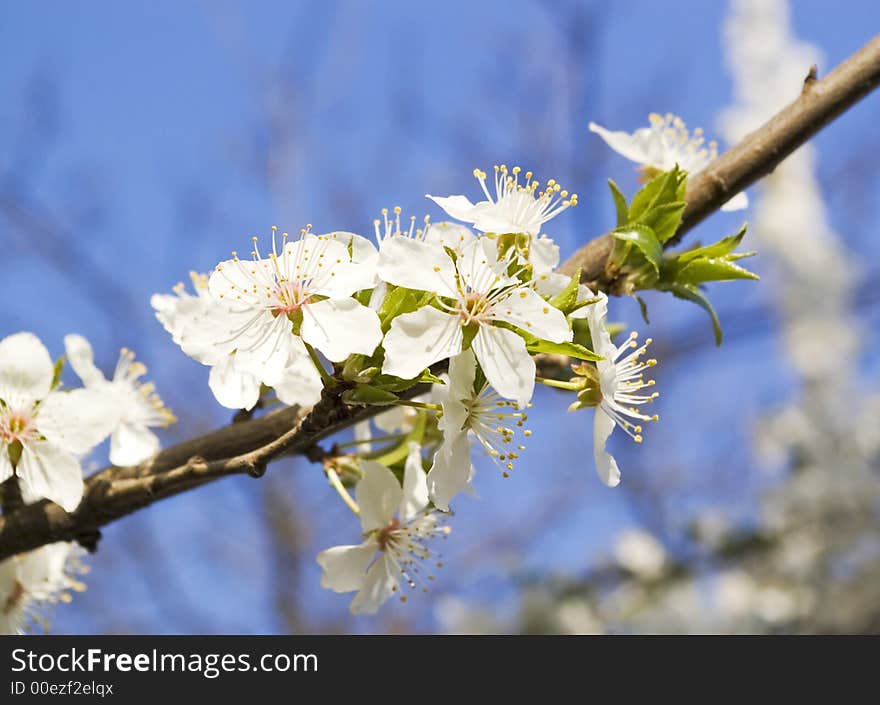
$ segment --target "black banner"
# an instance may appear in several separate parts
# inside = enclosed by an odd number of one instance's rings
[[[697,690],[711,681],[711,690],[764,687],[770,680],[786,682],[786,692],[803,687],[831,682],[834,662],[842,666],[840,644],[847,646],[846,690],[852,692],[857,663],[851,656],[869,657],[875,644],[871,639],[622,637],[577,637],[299,636],[276,637],[218,636],[139,637],[125,636],[70,637],[66,636],[0,637],[0,703],[13,703],[39,697],[131,703],[157,697],[256,698],[262,703],[317,693],[327,696],[343,693],[362,696],[370,702],[412,700],[427,692],[476,697],[475,685],[489,689],[495,699],[525,686],[545,686],[547,695],[563,687],[580,702],[600,693],[625,693],[637,689],[655,695]]]

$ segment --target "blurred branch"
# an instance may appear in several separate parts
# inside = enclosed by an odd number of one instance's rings
[[[779,163],[831,121],[868,94],[880,83],[880,34],[822,79],[806,81],[799,97],[760,128],[750,134],[689,180],[686,198],[687,205],[679,231],[664,246],[670,247],[678,243],[686,233],[738,193],[762,177],[772,172]],[[572,276],[580,266],[583,281],[610,293],[621,293],[617,273],[607,266],[613,243],[612,237],[607,234],[591,241],[574,253],[559,269]]]
[[[342,403],[342,386],[324,391],[323,399],[307,414],[295,407],[238,423],[165,449],[149,462],[133,467],[109,467],[88,478],[82,504],[70,515],[58,506],[46,500],[20,508],[0,518],[0,560],[54,541],[81,539],[93,546],[98,528],[166,497],[173,496],[229,475],[247,474],[259,477],[269,462],[283,455],[307,453],[318,441],[381,411],[381,407],[353,408]],[[688,205],[681,228],[668,244],[677,243],[686,232],[748,185],[768,173],[790,153],[880,83],[880,35],[823,79],[809,82],[798,99],[691,180],[688,191]],[[581,266],[584,279],[611,293],[616,293],[615,273],[607,271],[606,262],[612,238],[604,234],[576,252],[560,269],[572,273]],[[424,388],[419,384],[408,392],[409,397],[420,393]]]

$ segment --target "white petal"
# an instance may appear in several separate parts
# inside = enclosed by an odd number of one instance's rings
[[[444,511],[448,510],[450,502],[460,493],[469,489],[472,472],[472,467],[470,459],[470,443],[466,432],[447,430],[444,434],[444,439],[434,456],[433,463],[427,477],[428,487],[431,499],[438,508]]]
[[[87,339],[80,335],[70,334],[64,337],[65,352],[68,362],[86,387],[98,385],[106,379],[102,372],[94,365],[93,350]]]
[[[360,266],[351,272],[360,279],[355,283],[358,288],[352,291],[369,288],[376,284],[377,280],[376,269],[378,261],[378,251],[372,241],[355,233],[344,231],[340,231],[329,234],[331,237],[340,241],[350,250],[352,263]]]
[[[127,423],[123,423],[111,434],[111,441],[109,458],[111,463],[117,466],[126,466],[135,465],[144,461],[156,454],[161,449],[158,437],[145,426]]]
[[[468,222],[473,222],[474,212],[475,205],[466,197],[462,195],[455,195],[447,197],[436,197],[426,193],[426,197],[432,200],[445,211],[451,217],[457,220]]]
[[[402,406],[395,406],[373,417],[373,422],[377,428],[390,434],[396,433],[404,429],[410,416],[415,410]]]
[[[448,400],[459,401],[465,399],[470,399],[473,395],[476,372],[476,359],[473,350],[469,349],[461,352],[450,360],[448,371],[449,384],[445,387],[446,392],[443,397],[444,402]],[[441,418],[441,425],[445,419]]]
[[[323,382],[319,373],[301,341],[297,341],[298,352],[292,354],[289,363],[278,380],[267,383],[273,387],[279,400],[285,404],[306,407],[314,406],[320,399],[323,387]]]
[[[458,254],[477,237],[470,228],[463,225],[447,221],[441,221],[443,222],[431,223],[428,227],[424,237],[425,242],[450,248]]]
[[[236,366],[236,354],[230,354],[225,356],[215,365],[211,369],[209,377],[209,386],[219,404],[230,409],[252,409],[256,404],[260,395],[260,380],[248,371],[241,370]]]
[[[445,313],[432,307],[424,307],[416,311],[395,317],[383,343],[385,355],[382,372],[405,379],[411,379],[435,362],[452,356],[461,351],[463,333],[457,315]]]
[[[370,567],[360,590],[352,601],[349,610],[354,614],[360,614],[371,615],[376,613],[378,609],[395,591],[398,584],[396,575],[398,571],[388,558],[387,554],[383,553]]]
[[[299,338],[293,334],[290,321],[284,316],[273,317],[268,312],[248,332],[249,338],[241,337],[236,353],[236,365],[239,370],[251,372],[257,378],[267,383],[280,378],[290,358],[298,349]]]
[[[652,157],[645,148],[645,140],[639,138],[639,133],[631,134],[621,131],[610,131],[591,121],[589,125],[589,130],[599,135],[614,151],[637,164],[660,166],[652,164]]]
[[[52,392],[42,401],[37,410],[36,425],[47,440],[68,452],[76,454],[86,453],[105,439],[120,422],[120,410],[114,402],[115,396],[100,390],[78,389],[69,392]]]
[[[300,333],[303,340],[318,349],[332,362],[341,362],[352,354],[372,355],[382,338],[381,324],[376,312],[351,298],[343,299],[328,299],[312,304],[308,304],[302,308],[303,321]]]
[[[482,325],[473,342],[472,346],[477,359],[490,384],[502,396],[516,401],[520,407],[524,407],[532,397],[535,380],[535,363],[526,348],[525,341],[517,334],[509,330],[489,325]]]
[[[31,503],[43,498],[48,499],[58,504],[68,512],[72,512],[81,501],[84,486],[80,462],[71,454],[46,441],[38,442],[24,446],[17,470],[23,497],[26,502]]]
[[[556,343],[571,341],[572,333],[563,313],[551,305],[532,289],[524,287],[511,293],[510,296],[496,303],[493,307],[494,317],[499,320],[505,321],[541,339]]]
[[[321,587],[332,590],[338,593],[359,590],[365,581],[366,575],[369,565],[376,553],[377,545],[373,542],[365,542],[359,545],[346,545],[333,547],[320,552],[316,558],[323,571],[321,579]]]
[[[13,468],[8,453],[8,446],[5,444],[0,444],[0,483],[1,483],[13,475]]]
[[[457,266],[459,272],[462,278],[470,288],[477,292],[486,294],[508,284],[511,280],[506,274],[506,264],[499,262],[496,242],[489,238],[483,237],[473,242],[462,250]]]
[[[309,293],[338,298],[348,297],[356,291],[371,287],[375,280],[375,260],[358,263],[353,262],[348,247],[353,237],[360,237],[350,233],[332,233],[328,235],[315,236],[310,234],[285,245],[284,254],[279,265],[285,278],[295,282],[303,280]]]
[[[391,470],[375,461],[361,460],[360,467],[364,475],[359,481],[356,487],[356,500],[360,510],[360,517],[362,528],[364,533],[386,526],[394,517],[394,512],[400,503],[403,493],[401,486]]]
[[[53,364],[47,350],[41,341],[31,333],[23,332],[8,336],[0,342],[0,398],[10,406],[17,407],[27,406],[46,396],[50,389],[54,373]]]
[[[455,281],[455,266],[449,255],[440,246],[412,239],[407,237],[396,236],[383,241],[380,247],[378,270],[379,277],[387,283],[412,289],[434,292],[442,296],[458,298],[458,291]]]
[[[368,307],[378,312],[381,306],[384,301],[388,291],[388,285],[383,281],[378,281],[371,293],[368,303]]]
[[[370,421],[371,420],[367,419],[356,423],[355,422],[353,429],[355,442],[356,440],[358,444],[357,447],[361,453],[368,453],[372,450],[372,446],[371,442],[372,438],[372,431]]]
[[[591,309],[595,306],[600,304],[607,309],[607,296],[603,301],[598,302],[581,307],[569,314],[569,318],[576,319],[588,318],[592,315],[595,315],[595,312],[591,313]],[[582,302],[597,298],[597,295],[592,292],[589,287],[583,284],[578,285],[577,301]],[[603,308],[599,308],[600,315],[604,317]]]
[[[397,516],[403,521],[411,519],[424,509],[428,503],[428,491],[425,472],[422,467],[421,446],[415,442],[410,442],[408,455],[405,464],[403,483],[403,493]]]
[[[75,544],[68,542],[56,542],[39,548],[19,556],[19,580],[26,589],[31,597],[42,600],[50,599],[56,596],[58,592],[70,586],[70,580],[65,571],[68,559],[75,548]]]
[[[529,249],[529,262],[532,264],[534,272],[538,275],[551,272],[558,265],[560,257],[559,247],[555,244],[553,240],[545,235],[532,239]]]
[[[208,289],[211,295],[222,303],[234,306],[238,301],[250,305],[261,303],[265,298],[267,293],[275,289],[274,271],[271,262],[267,260],[241,260],[233,259],[220,262],[210,276],[208,282]]]
[[[609,487],[614,487],[620,483],[620,472],[615,458],[606,451],[606,443],[615,426],[615,422],[600,407],[596,407],[595,412],[593,437],[594,451],[594,456],[597,472],[601,480]]]
[[[550,272],[545,272],[534,278],[535,287],[537,292],[542,296],[552,297],[562,292],[570,282],[570,277],[556,273]]]
[[[720,207],[722,211],[734,211],[747,208],[749,204],[749,200],[746,192],[740,192]]]

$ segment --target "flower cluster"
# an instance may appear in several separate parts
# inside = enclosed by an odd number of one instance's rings
[[[80,335],[67,335],[64,341],[67,360],[84,385],[80,389],[64,390],[60,381],[63,359],[54,365],[44,344],[33,333],[21,332],[0,340],[0,484],[4,510],[18,502],[31,503],[47,498],[69,512],[74,512],[83,497],[84,487],[81,459],[110,436],[109,460],[115,465],[135,465],[157,453],[160,443],[151,428],[170,424],[175,419],[154,392],[152,384],[139,382],[146,369],[127,348],[122,350],[112,379],[107,379],[94,364],[91,345]],[[67,578],[64,569],[72,545],[58,543],[12,558],[0,564],[0,633],[21,629],[39,602],[55,601],[59,592],[79,585]]]
[[[473,172],[486,199],[474,203],[463,195],[430,198],[460,223],[410,220],[402,227],[399,207],[375,220],[375,243],[351,232],[313,233],[310,225],[294,236],[274,228],[266,248],[254,236],[250,256],[220,261],[210,274],[192,274],[193,294],[179,284],[173,295],[155,295],[151,301],[160,322],[189,356],[211,368],[208,384],[221,406],[246,410],[276,402],[309,408],[331,391],[350,404],[383,405],[387,410],[356,426],[354,440],[335,445],[321,457],[328,482],[360,520],[362,542],[328,549],[319,554],[323,586],[336,592],[355,592],[351,612],[373,614],[390,596],[416,588],[427,589],[440,562],[433,540],[447,535],[446,518],[460,494],[473,492],[472,442],[483,451],[504,478],[510,476],[532,433],[526,426],[536,381],[575,393],[572,409],[595,408],[596,465],[602,479],[613,487],[621,474],[604,445],[615,425],[640,443],[643,423],[658,418],[639,409],[658,395],[640,391],[654,384],[642,375],[655,361],[640,361],[647,345],[638,346],[633,335],[617,348],[604,324],[608,299],[558,271],[559,248],[542,230],[546,222],[578,203],[555,179],[542,184],[531,173],[501,165],[494,168],[494,192],[482,170]],[[542,352],[574,358],[573,374],[547,378],[539,372],[535,360]],[[414,397],[419,386],[429,384],[430,392]]]

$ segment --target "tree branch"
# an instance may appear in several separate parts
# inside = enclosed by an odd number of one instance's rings
[[[689,179],[686,197],[687,204],[679,230],[664,246],[670,247],[678,243],[686,233],[738,193],[762,177],[772,172],[779,163],[826,125],[873,90],[880,82],[880,34],[822,79],[816,80],[815,66],[811,68],[799,97],[761,127],[748,135],[739,143],[716,159],[705,169]],[[596,288],[612,293],[621,293],[615,272],[606,267],[613,244],[611,236],[606,234],[591,241],[574,253],[559,269],[570,276],[581,268],[583,281]]]
[[[382,410],[378,408],[347,407],[341,400],[342,386],[325,392],[323,398],[308,414],[294,406],[254,419],[250,418],[168,448],[146,463],[130,467],[107,467],[87,479],[83,501],[72,514],[47,500],[23,506],[0,517],[0,560],[54,541],[77,540],[93,548],[100,527],[158,501],[195,488],[225,476],[239,474],[261,475],[269,461],[284,455],[307,453],[318,441]],[[689,230],[747,186],[773,170],[789,154],[880,83],[880,35],[823,79],[807,81],[799,98],[688,182],[687,205],[680,230],[666,245],[675,244]],[[584,281],[610,293],[619,293],[616,272],[608,271],[607,262],[612,243],[609,235],[603,235],[586,244],[562,265],[561,270],[572,275],[580,266]],[[406,394],[411,397],[425,390],[419,385]]]

